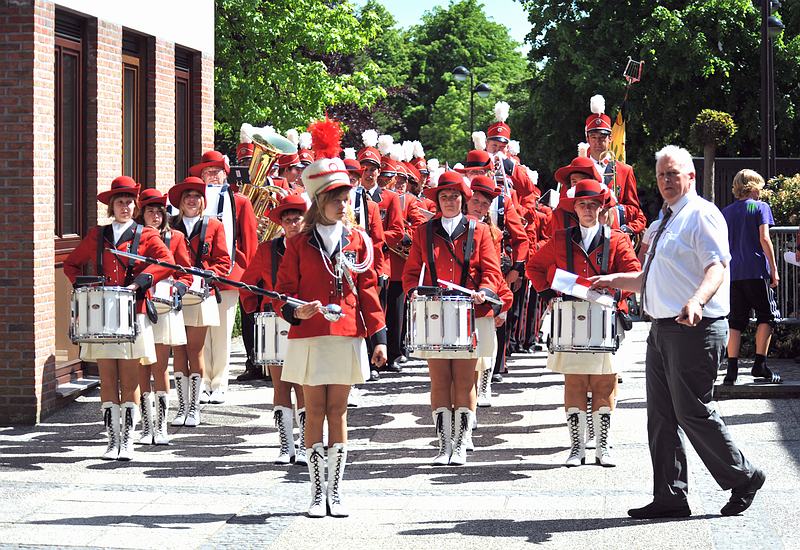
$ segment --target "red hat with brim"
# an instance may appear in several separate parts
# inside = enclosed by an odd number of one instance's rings
[[[346,158],[344,161],[345,166],[348,172],[351,172],[360,174],[364,171],[358,160],[350,158]]]
[[[201,177],[202,171],[206,168],[217,167],[223,170],[228,174],[230,171],[230,167],[227,158],[221,153],[217,151],[207,151],[202,155],[200,163],[192,166],[189,170],[190,176]]]
[[[254,145],[251,143],[241,143],[237,146],[236,153],[237,161],[240,162],[244,159],[252,157],[254,153]]]
[[[277,161],[279,168],[287,168],[295,166],[299,167],[303,167],[305,165],[301,161],[300,157],[298,153],[292,153],[290,154],[282,154],[278,156]],[[310,163],[311,161],[307,162]]]
[[[473,193],[479,192],[493,199],[501,193],[501,189],[496,185],[494,180],[486,176],[477,176],[472,181],[470,186]]]
[[[421,157],[416,157],[411,163],[419,172],[419,173],[426,176],[429,172],[427,168],[427,163],[425,158]]]
[[[357,159],[363,166],[365,162],[371,163],[378,167],[382,166],[381,165],[381,156],[379,151],[374,147],[364,147],[358,151],[357,155]]]
[[[511,130],[509,126],[503,122],[496,122],[488,127],[486,134],[486,139],[491,139],[505,143],[509,143],[511,136]]]
[[[380,175],[390,177],[396,176],[401,170],[396,161],[387,156],[383,156],[380,168]]]
[[[281,217],[284,212],[292,210],[297,210],[304,214],[307,210],[307,204],[304,197],[298,194],[289,194],[280,200],[278,205],[269,212],[268,217],[271,221],[278,225],[281,225]]]
[[[206,194],[206,185],[200,177],[190,176],[173,186],[168,192],[168,196],[170,204],[179,209],[182,195],[188,191],[194,190],[201,194],[205,200]]]
[[[585,131],[587,134],[594,131],[598,131],[607,134],[611,134],[612,129],[611,120],[609,116],[605,114],[593,114],[586,118]]]
[[[438,193],[445,190],[458,190],[468,201],[472,196],[472,191],[464,180],[464,176],[457,172],[453,171],[445,171],[440,177],[436,187],[426,189],[423,195],[438,204]]]
[[[405,162],[406,171],[409,179],[417,183],[422,183],[422,176],[420,172],[413,163],[409,162]]]
[[[601,180],[598,174],[593,159],[586,157],[575,157],[569,165],[560,168],[555,172],[554,177],[562,186],[568,188],[570,185],[570,174],[575,173],[584,174],[588,178],[592,178],[599,181]]]
[[[307,149],[300,149],[298,152],[299,161],[302,166],[306,166],[314,162],[315,158],[314,151]]]
[[[124,194],[138,197],[140,189],[140,185],[135,182],[130,176],[119,176],[112,181],[110,190],[102,192],[97,195],[97,200],[102,203],[108,205],[110,201],[115,195]]]
[[[142,191],[141,192],[138,197],[138,206],[140,210],[149,205],[155,205],[165,207],[168,197],[155,188],[150,188]]]
[[[566,197],[561,198],[558,206],[569,212],[575,212],[574,206],[577,201],[589,199],[599,202],[602,206],[606,206],[610,198],[610,191],[605,185],[598,181],[593,179],[585,179],[576,183],[574,187],[570,188]]]
[[[457,168],[456,171],[463,173],[474,171],[482,171],[495,168],[494,167],[491,156],[486,150],[472,150],[467,155],[465,163],[463,164],[463,168]]]

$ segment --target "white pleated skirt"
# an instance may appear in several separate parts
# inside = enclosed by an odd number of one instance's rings
[[[100,359],[114,359],[133,360],[138,359],[149,364],[156,362],[155,343],[152,324],[145,314],[136,314],[136,321],[138,328],[138,333],[134,342],[91,344],[80,344],[79,356],[81,360],[94,362]]]
[[[567,374],[594,375],[616,374],[622,372],[625,335],[620,323],[618,323],[617,328],[620,335],[620,346],[616,353],[562,352],[555,352],[548,355],[546,367],[552,371]]]
[[[483,357],[493,357],[496,349],[496,335],[493,317],[480,317],[475,320],[475,324],[477,340],[477,346],[472,352],[464,351],[437,351],[419,350],[411,352],[414,357],[425,359],[477,359]]]
[[[153,325],[153,331],[155,344],[159,344],[171,346],[178,346],[187,344],[183,310],[179,311],[171,310],[166,313],[159,314],[158,318],[158,322]]]
[[[492,345],[492,350],[490,355],[479,357],[476,366],[476,371],[480,373],[486,370],[492,370],[494,367],[498,350],[497,333],[493,317],[483,318],[478,320],[487,319],[491,321]],[[491,329],[487,326],[483,328],[484,332]]]
[[[364,383],[369,376],[369,363],[365,339],[342,336],[320,336],[304,338],[288,338],[286,356],[281,374],[281,380],[292,383],[313,386],[334,384],[351,385]]]
[[[201,303],[189,306],[184,305],[182,310],[184,319],[184,325],[188,327],[196,327],[219,326],[220,320],[219,305],[214,294],[204,299]]]

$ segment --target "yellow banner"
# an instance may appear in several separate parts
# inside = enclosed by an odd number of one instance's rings
[[[616,118],[612,126],[612,132],[611,137],[610,150],[614,153],[617,160],[622,162],[626,162],[626,149],[625,126],[625,122],[623,118],[621,110],[617,114]]]

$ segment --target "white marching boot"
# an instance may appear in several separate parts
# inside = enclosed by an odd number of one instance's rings
[[[478,381],[477,407],[491,407],[491,385],[492,369],[485,369],[481,374]]]
[[[328,470],[327,501],[331,516],[336,517],[345,517],[349,516],[349,512],[341,501],[340,489],[347,458],[347,451],[344,443],[334,443],[328,450],[327,462]]]
[[[452,423],[453,413],[451,409],[441,407],[434,410],[432,414],[438,440],[438,453],[433,461],[433,465],[445,465],[449,464],[452,452]]]
[[[296,449],[295,464],[303,465],[307,465],[307,459],[305,443],[305,434],[306,412],[305,408],[297,409],[295,418],[299,431],[300,436],[299,440],[299,444],[295,445]],[[292,444],[294,445],[293,435],[291,435],[292,439]]]
[[[573,467],[585,464],[585,443],[583,437],[584,432],[586,428],[586,422],[587,414],[576,407],[572,407],[567,410],[567,423],[570,439],[570,450],[569,455],[565,463],[566,467]]]
[[[187,376],[179,372],[175,372],[175,385],[178,401],[178,409],[174,418],[171,423],[172,426],[184,426],[186,419],[186,415],[188,410],[189,392],[189,381]]]
[[[311,491],[312,499],[308,511],[308,517],[326,517],[326,498],[325,475],[325,460],[323,443],[314,443],[312,448],[307,449],[308,467],[311,484]]]
[[[133,402],[127,402],[120,405],[121,423],[120,448],[118,458],[119,461],[129,461],[133,459],[134,455],[134,441],[133,443],[135,428],[135,412],[138,406]]]
[[[473,434],[473,430],[477,429],[478,425],[476,411],[471,411],[471,418],[470,427],[465,437],[465,447],[468,452],[473,452],[475,449],[472,436]]]
[[[154,436],[155,434],[153,408],[153,396],[152,392],[146,392],[141,394],[140,410],[142,426],[138,443],[150,445],[154,444]]]
[[[169,408],[169,396],[167,392],[161,391],[156,393],[155,406],[155,427],[153,439],[155,445],[169,445],[170,441],[167,429],[167,416]]]
[[[467,461],[467,440],[469,440],[472,423],[472,411],[466,407],[459,407],[454,414],[454,423],[453,446],[452,454],[450,460],[450,465],[465,465]]]
[[[592,393],[588,391],[587,396],[586,423],[585,436],[585,448],[593,448],[595,441],[595,430],[593,408]]]
[[[195,373],[189,376],[189,394],[188,407],[186,417],[185,426],[195,427],[200,425],[200,398],[202,382],[201,374]]]
[[[295,451],[293,435],[293,412],[291,408],[282,406],[275,406],[273,414],[275,425],[278,430],[280,445],[279,454],[275,462],[277,464],[289,464],[295,457]]]
[[[593,412],[594,422],[598,429],[595,452],[595,460],[596,464],[606,467],[615,467],[616,463],[611,456],[609,450],[609,435],[611,424],[611,411],[610,407],[600,407],[597,411]]]
[[[105,460],[117,460],[119,455],[120,437],[120,405],[110,402],[103,402],[102,407],[104,424],[107,432],[107,448],[101,457]]]

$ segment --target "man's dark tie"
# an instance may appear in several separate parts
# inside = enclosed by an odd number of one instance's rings
[[[664,210],[662,219],[652,243],[648,248],[647,255],[649,255],[649,259],[645,267],[642,280],[642,305],[642,310],[644,313],[645,303],[647,278],[655,256],[657,245],[666,227],[669,220],[673,213],[672,209],[667,206]]]

